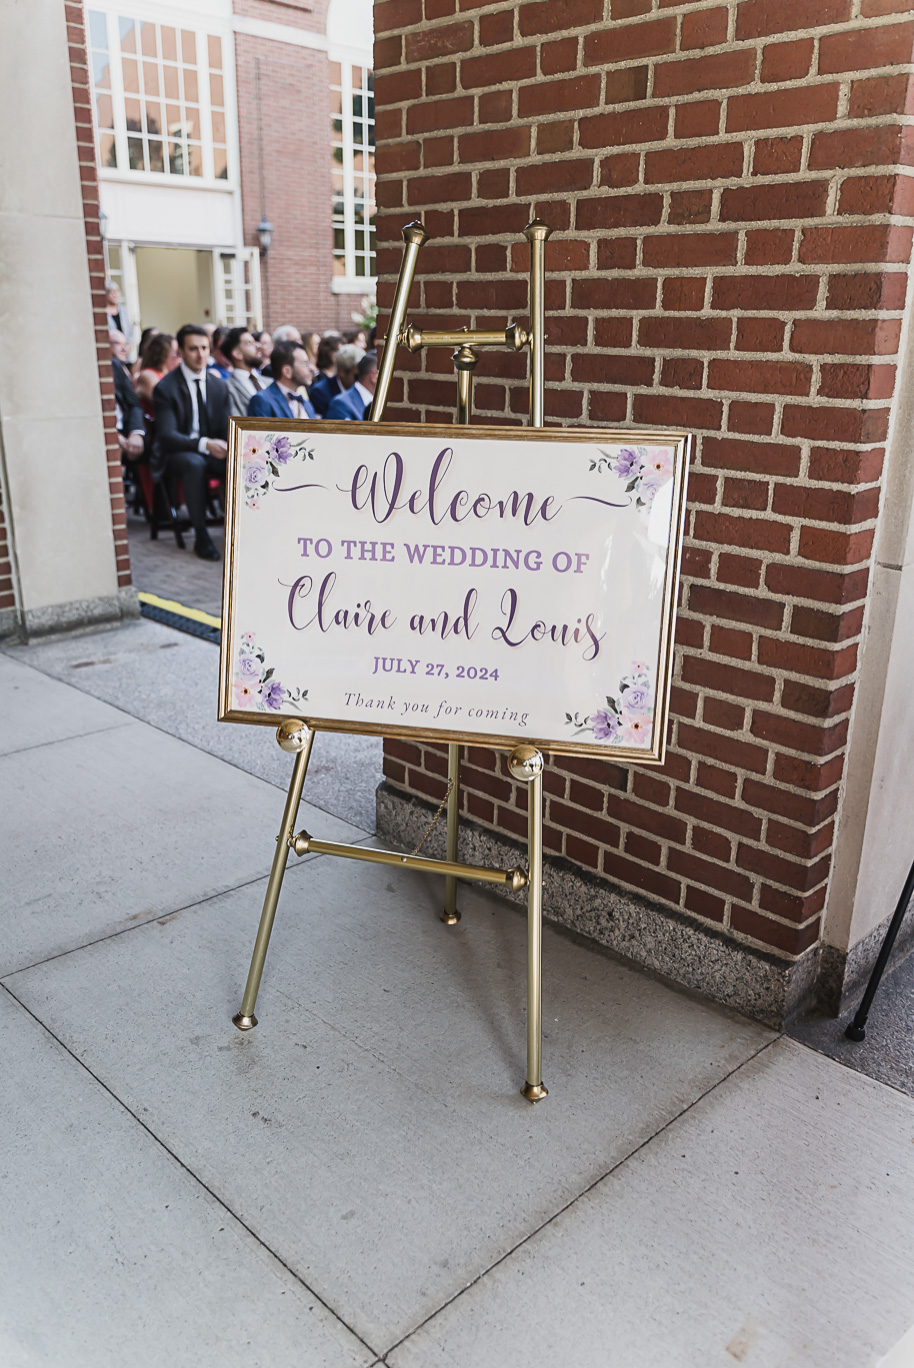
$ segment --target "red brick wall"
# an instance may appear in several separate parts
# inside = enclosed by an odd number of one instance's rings
[[[403,223],[420,216],[435,240],[423,250],[410,314],[424,324],[500,326],[527,309],[525,222],[535,213],[557,230],[547,249],[547,416],[551,423],[676,425],[695,431],[669,757],[661,772],[568,758],[549,762],[547,849],[737,939],[792,957],[817,942],[825,899],[874,536],[912,238],[911,126],[913,25],[907,0],[529,0],[381,0],[375,11],[382,313],[391,303]],[[472,748],[464,753],[464,811],[482,825],[524,836],[525,790],[509,781],[503,756]],[[389,417],[451,421],[456,398],[450,362],[441,352],[400,360]],[[476,373],[476,421],[519,424],[527,410],[525,358],[486,352]],[[384,769],[391,786],[439,800],[446,766],[442,749],[388,741]]]
[[[14,612],[17,606],[14,585],[6,517],[2,499],[2,488],[0,488],[0,615],[0,633],[6,630],[4,619],[7,613]]]
[[[99,229],[99,198],[88,72],[83,4],[68,0],[65,5],[78,151],[90,281],[95,329],[101,400],[106,438],[106,454],[119,588],[132,584],[126,526],[126,513],[122,479],[120,449],[117,441],[114,390],[105,296],[105,271],[104,252]]]
[[[273,244],[262,266],[264,325],[271,330],[287,322],[304,329],[352,328],[351,313],[359,307],[360,296],[333,295],[329,287],[332,271],[329,60],[326,52],[237,33],[235,37],[244,239],[249,245],[257,245],[257,224],[264,214],[275,228]],[[234,0],[235,13],[325,33],[328,0],[320,0],[307,10],[272,0]],[[260,110],[257,106],[257,64],[260,68]]]
[[[308,0],[234,0],[233,9],[234,13],[247,17],[273,23],[280,23],[303,30],[324,33],[326,29],[326,16],[329,0],[315,0],[315,4]]]

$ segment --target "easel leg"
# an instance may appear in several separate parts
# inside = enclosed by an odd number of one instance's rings
[[[453,863],[457,861],[458,851],[460,794],[459,789],[459,745],[455,743],[448,743],[448,779],[451,786],[447,805],[447,860]],[[440,917],[445,924],[451,925],[459,922],[461,913],[456,908],[457,878],[448,874],[445,878],[445,905]]]
[[[258,1024],[254,1011],[279,897],[289,853],[289,841],[293,834],[315,733],[302,723],[284,722],[277,731],[277,739],[282,749],[294,752],[296,756],[270,875],[246,985],[240,1011],[231,1019],[238,1029],[244,1031],[251,1029]]]
[[[520,1091],[532,1103],[547,1097],[548,1091],[542,1081],[542,863],[543,841],[542,830],[543,756],[533,746],[516,747],[509,760],[509,768],[515,778],[528,783],[528,942],[527,965],[527,1066],[525,1086]]]

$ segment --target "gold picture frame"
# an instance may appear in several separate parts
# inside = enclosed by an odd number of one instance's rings
[[[312,730],[402,738],[433,744],[459,743],[512,751],[518,744],[533,744],[541,753],[598,757],[620,763],[660,766],[665,760],[673,645],[691,440],[690,433],[680,430],[601,428],[548,428],[380,423],[365,424],[233,417],[230,422],[227,480],[222,642],[220,652],[218,720],[271,727],[289,719],[303,722]],[[266,714],[240,710],[232,706],[233,644],[236,638],[235,592],[237,584],[237,561],[241,448],[244,435],[252,430],[313,435],[324,431],[356,438],[382,435],[511,442],[647,445],[673,447],[676,453],[673,480],[672,513],[661,614],[652,744],[649,749],[559,740],[529,735],[480,733],[465,729],[396,724],[384,725],[309,714],[289,707]]]

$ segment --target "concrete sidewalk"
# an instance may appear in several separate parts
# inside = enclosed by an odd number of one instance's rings
[[[246,974],[290,764],[264,731],[212,724],[216,650],[146,622],[113,632],[0,653],[3,900],[0,1004],[8,1085],[0,1132],[5,1237],[0,1246],[0,1362],[7,1368],[206,1368],[370,1368],[714,1368],[856,1368],[877,1364],[914,1324],[914,1260],[908,1235],[913,1217],[914,1099],[791,1040],[678,992],[549,927],[544,935],[546,1102],[523,1102],[525,924],[517,909],[477,890],[460,888],[463,921],[452,929],[439,923],[440,880],[317,857],[290,866],[258,1005],[259,1029],[242,1036],[231,1025]],[[339,840],[372,840],[347,807],[347,785],[332,771],[303,824]],[[170,693],[149,683],[168,660]]]

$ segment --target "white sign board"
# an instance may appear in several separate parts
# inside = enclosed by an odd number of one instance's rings
[[[509,746],[526,741],[547,752],[598,753],[659,764],[663,757],[689,438],[681,432],[436,427],[243,419],[232,421],[219,718],[250,723],[300,717],[315,728]]]

